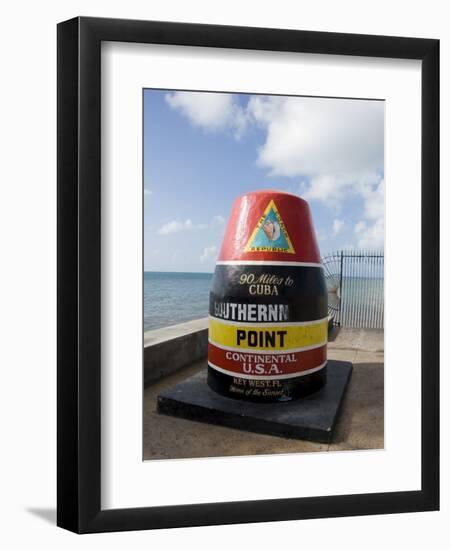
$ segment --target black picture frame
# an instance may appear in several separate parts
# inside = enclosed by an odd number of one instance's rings
[[[438,510],[439,504],[439,40],[257,28],[78,17],[59,24],[57,29],[58,51],[58,121],[57,132],[58,154],[58,268],[57,477],[57,525],[78,533],[84,533],[315,518]],[[101,338],[100,181],[101,151],[100,145],[101,109],[100,77],[101,71],[100,50],[102,41],[145,43],[391,58],[417,59],[422,61],[422,154],[421,193],[422,209],[421,370],[421,490],[414,491],[216,503],[101,510],[101,426],[100,403],[101,388],[100,345]]]

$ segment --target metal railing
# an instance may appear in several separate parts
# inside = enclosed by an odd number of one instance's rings
[[[375,251],[353,250],[341,250],[326,255],[322,260],[328,292],[328,310],[333,319],[334,325],[368,328],[384,328],[384,253]]]

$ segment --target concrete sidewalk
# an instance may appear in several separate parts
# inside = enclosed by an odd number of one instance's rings
[[[206,368],[206,359],[197,362],[144,388],[144,459],[160,459],[229,456],[347,450],[364,449],[383,449],[384,443],[384,330],[343,328],[331,334],[328,350],[328,358],[333,359],[350,361],[354,363],[353,373],[347,392],[333,442],[329,445],[308,442],[246,432],[234,429],[161,415],[156,412],[156,399],[161,390],[172,386],[201,370]]]

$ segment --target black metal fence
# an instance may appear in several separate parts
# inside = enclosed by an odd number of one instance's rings
[[[328,292],[328,309],[335,325],[368,328],[384,328],[384,252],[356,250],[342,250],[326,255],[322,260]]]

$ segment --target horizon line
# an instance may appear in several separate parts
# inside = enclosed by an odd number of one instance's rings
[[[191,271],[178,271],[158,270],[148,270],[144,269],[144,273],[182,273],[201,274],[211,274],[211,276],[214,272],[213,271],[209,272]]]

